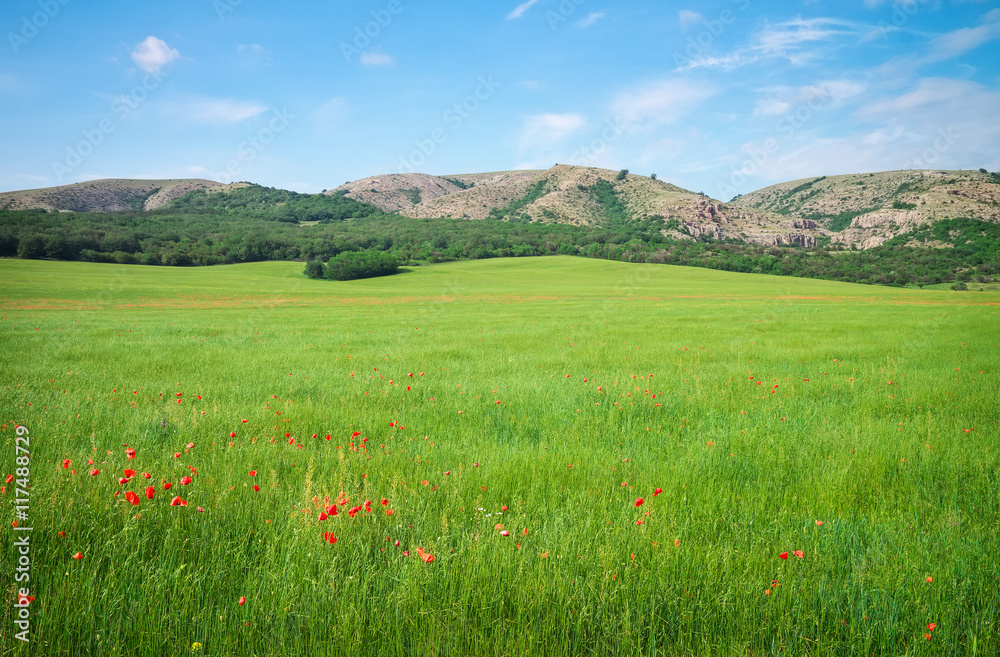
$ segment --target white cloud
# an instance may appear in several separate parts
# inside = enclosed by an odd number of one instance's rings
[[[927,63],[942,61],[961,55],[983,44],[1000,37],[1000,9],[994,9],[983,16],[981,24],[975,27],[958,29],[936,38],[931,42],[931,52],[922,60]]]
[[[195,99],[167,109],[172,114],[182,116],[197,123],[218,124],[231,124],[240,122],[259,115],[267,110],[267,106],[251,101],[239,101],[231,99]]]
[[[817,98],[823,99],[824,104],[828,107],[837,106],[847,100],[855,97],[867,91],[868,85],[862,82],[847,80],[824,80],[816,84],[802,87],[799,91],[797,99],[801,102],[807,102],[812,99]]]
[[[259,44],[241,44],[237,46],[237,52],[243,56],[247,62],[256,64],[269,65],[273,63],[270,49]]]
[[[748,183],[748,189],[783,180],[799,179],[804,176],[917,168],[963,169],[984,167],[993,171],[1000,163],[1000,125],[994,119],[996,107],[1000,107],[1000,92],[972,81],[941,78],[920,79],[908,92],[870,103],[856,112],[856,117],[869,126],[865,129],[848,134],[832,136],[821,134],[822,126],[810,124],[797,132],[768,162],[760,167],[759,175]]]
[[[694,11],[685,9],[678,12],[678,18],[681,29],[687,31],[691,26],[699,24],[703,20],[703,16],[699,13]]]
[[[333,97],[326,101],[314,110],[310,117],[315,125],[314,129],[317,133],[324,134],[332,133],[335,128],[349,115],[349,107],[345,99],[341,97]]]
[[[394,62],[392,58],[388,55],[383,53],[363,52],[360,57],[360,61],[363,65],[370,66],[391,66]]]
[[[755,104],[754,117],[767,116],[776,116],[784,114],[792,108],[791,103],[772,98],[759,101]]]
[[[855,35],[859,33],[857,26],[847,21],[829,18],[798,19],[766,26],[757,36],[753,49],[763,55],[797,59],[796,54],[803,45],[826,41],[847,35]]]
[[[581,128],[587,123],[584,117],[577,113],[566,113],[562,114],[549,114],[533,115],[526,118],[524,127],[519,142],[519,154],[522,155],[529,151],[553,146]]]
[[[148,73],[158,73],[162,67],[179,57],[180,53],[175,49],[170,48],[164,41],[154,36],[148,36],[145,40],[138,44],[131,53],[132,60],[144,71]]]
[[[527,1],[519,5],[506,16],[507,20],[512,20],[517,19],[524,15],[532,6],[536,4],[539,0],[527,0]]]
[[[752,55],[742,52],[735,52],[722,57],[714,57],[704,56],[693,59],[683,66],[675,70],[675,72],[682,72],[702,68],[714,69],[726,72],[748,65],[761,59],[759,56]]]
[[[619,93],[612,104],[615,116],[627,126],[638,124],[651,125],[674,123],[711,96],[715,91],[700,84],[684,80],[661,80]]]
[[[711,68],[726,71],[730,71],[759,61],[771,59],[784,59],[795,65],[801,66],[813,59],[817,53],[815,49],[823,45],[835,44],[848,38],[858,42],[871,33],[871,27],[839,19],[818,17],[810,19],[798,18],[780,23],[765,25],[753,38],[750,44],[721,56],[699,56],[691,59],[675,70],[684,71],[702,68]]]
[[[600,20],[606,17],[606,12],[601,11],[599,12],[593,12],[589,13],[586,17],[578,22],[578,26],[582,28],[586,28],[591,26]]]

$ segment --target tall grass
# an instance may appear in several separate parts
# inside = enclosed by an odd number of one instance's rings
[[[1000,348],[1000,294],[887,289],[670,267],[550,258],[469,262],[423,268],[393,278],[342,283],[304,280],[293,262],[189,270],[0,260],[4,433],[3,476],[14,471],[13,423],[31,431],[31,643],[13,639],[13,568],[6,568],[0,653],[134,655],[200,653],[207,655],[342,654],[902,655],[997,654],[1000,556],[997,439]],[[14,534],[4,518],[3,563],[15,562]],[[151,474],[118,484],[125,468]],[[123,499],[129,489],[141,493],[138,507]],[[339,498],[338,516],[318,520]],[[427,564],[415,554],[418,546],[436,558]]]

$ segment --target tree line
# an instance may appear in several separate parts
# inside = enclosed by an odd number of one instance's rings
[[[945,219],[901,235],[874,249],[858,251],[829,246],[812,250],[791,246],[767,247],[737,242],[673,240],[660,231],[677,227],[677,222],[657,216],[630,219],[608,186],[598,185],[592,190],[605,210],[606,222],[590,227],[536,221],[523,216],[521,203],[505,209],[491,220],[419,219],[384,213],[377,208],[340,195],[302,195],[253,185],[238,193],[194,192],[158,210],[111,213],[68,213],[0,210],[0,256],[175,266],[198,266],[272,260],[296,260],[308,263],[313,276],[330,278],[354,270],[379,271],[378,262],[409,266],[457,260],[563,254],[623,261],[697,266],[729,271],[795,276],[884,285],[934,284],[952,282],[987,282],[1000,276],[1000,225],[971,219]],[[343,254],[362,254],[348,267],[349,257],[330,262]],[[542,193],[544,182],[528,194]]]

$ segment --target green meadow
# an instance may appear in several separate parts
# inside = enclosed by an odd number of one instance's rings
[[[184,268],[0,259],[0,367],[4,477],[0,625],[1,655],[997,655],[1000,650],[1000,291],[915,290],[566,257],[470,261],[415,268],[393,277],[344,282],[308,280],[294,261]],[[30,581],[15,582],[19,538],[30,539]],[[31,441],[16,451],[19,424]],[[15,638],[27,614],[28,642]]]

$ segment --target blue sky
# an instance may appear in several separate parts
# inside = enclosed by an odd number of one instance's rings
[[[649,174],[722,200],[772,183],[810,176],[910,168],[1000,168],[1000,11],[995,2],[912,0],[654,2],[650,1],[548,0],[479,3],[394,0],[273,3],[262,0],[175,0],[169,3],[62,0],[7,0],[0,23],[4,37],[0,47],[0,191],[33,188],[107,177],[241,180],[312,193],[366,176],[407,171],[447,174],[580,164]]]

